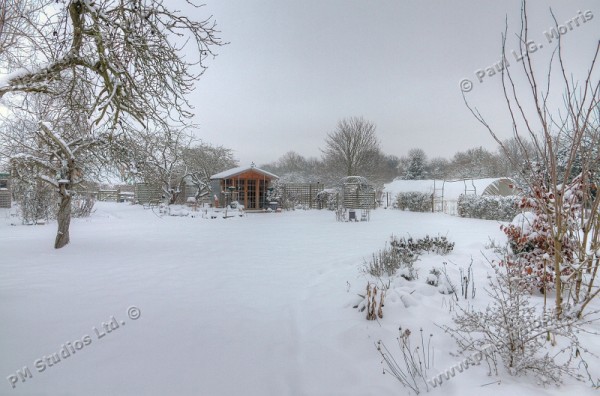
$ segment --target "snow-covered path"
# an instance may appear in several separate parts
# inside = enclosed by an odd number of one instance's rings
[[[72,223],[72,244],[58,252],[52,249],[54,225],[30,227],[0,225],[1,274],[0,281],[0,373],[8,380],[0,386],[0,394],[17,395],[376,395],[401,394],[404,390],[388,376],[382,376],[380,360],[373,343],[380,337],[392,339],[401,317],[424,319],[432,325],[437,318],[429,316],[428,307],[439,307],[439,295],[429,304],[400,311],[392,302],[383,323],[368,322],[351,307],[366,284],[358,269],[366,257],[383,246],[391,235],[447,234],[464,253],[454,253],[450,259],[466,261],[488,241],[488,235],[499,237],[498,223],[461,219],[449,216],[378,210],[369,223],[338,223],[328,211],[303,211],[278,214],[255,214],[233,219],[159,218],[149,211],[123,204],[100,203],[93,218]],[[37,360],[70,348],[67,342],[83,347],[51,366]],[[9,376],[27,367],[31,375],[11,389]],[[127,316],[130,305],[140,308],[141,315],[136,321]],[[416,289],[430,290],[421,281]],[[112,332],[103,330],[103,321]]]

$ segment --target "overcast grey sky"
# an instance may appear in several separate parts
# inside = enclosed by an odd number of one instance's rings
[[[365,0],[207,0],[196,18],[213,15],[221,32],[221,37],[230,44],[218,49],[218,56],[208,62],[209,67],[192,98],[199,126],[198,137],[207,142],[232,148],[242,164],[271,162],[291,149],[305,156],[319,156],[325,135],[334,129],[339,118],[361,116],[375,123],[384,153],[401,156],[414,147],[423,148],[429,156],[451,157],[455,152],[478,146],[495,148],[492,139],[470,114],[463,102],[459,82],[466,77],[474,83],[466,97],[509,137],[505,108],[500,96],[500,76],[485,77],[480,84],[475,73],[500,61],[501,35],[508,17],[510,39],[507,48],[518,50],[514,35],[520,28],[520,0],[489,1],[473,0],[450,1],[414,0],[369,1]],[[579,0],[557,1],[529,1],[529,38],[544,46],[531,56],[544,70],[553,47],[544,33],[553,26],[550,6],[561,24],[589,10],[593,18],[563,34],[568,69],[574,70],[576,78],[590,61],[600,36],[600,2]],[[517,72],[518,63],[509,57],[511,71]]]

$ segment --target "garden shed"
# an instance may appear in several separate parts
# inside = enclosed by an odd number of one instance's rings
[[[252,210],[267,209],[269,203],[267,200],[267,193],[273,182],[280,177],[261,169],[253,165],[239,167],[224,171],[211,176],[211,185],[215,200],[216,206],[221,207],[225,206],[234,201],[238,201],[247,210]]]
[[[455,180],[396,180],[384,186],[384,193],[391,197],[395,201],[396,196],[400,193],[411,193],[416,192],[430,195],[432,200],[432,205],[433,211],[448,213],[453,215],[457,213],[457,203],[460,195],[505,196],[517,195],[518,191],[515,181],[509,178],[504,177],[500,178],[465,179]]]

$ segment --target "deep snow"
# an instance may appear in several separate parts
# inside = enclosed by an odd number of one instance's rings
[[[153,211],[125,204],[100,203],[90,219],[74,219],[71,228],[71,244],[59,251],[52,248],[56,224],[13,227],[0,211],[0,316],[0,373],[6,379],[0,386],[0,395],[403,395],[408,393],[392,376],[385,374],[374,343],[382,338],[393,352],[398,327],[434,334],[435,366],[441,371],[459,362],[455,345],[435,324],[450,324],[449,299],[424,282],[431,267],[447,262],[448,271],[458,283],[458,267],[466,268],[473,257],[477,294],[474,303],[482,307],[489,301],[484,291],[487,274],[492,272],[482,254],[494,255],[485,248],[491,238],[499,243],[505,240],[497,222],[453,217],[444,214],[414,213],[380,209],[373,212],[369,223],[338,223],[330,211],[302,211],[248,215],[229,219],[208,219],[185,217],[158,217]],[[402,236],[447,235],[457,246],[449,256],[426,255],[418,263],[420,279],[410,282],[396,277],[386,303],[383,320],[370,322],[353,307],[368,282],[360,270],[364,259],[385,245],[391,234]],[[434,395],[525,394],[535,395],[598,394],[588,386],[569,380],[561,389],[537,387],[530,378],[488,377],[484,366],[477,366],[457,376],[428,394]],[[83,347],[51,366],[37,360],[73,347]],[[11,388],[10,377],[27,367],[32,375]],[[139,307],[141,314],[136,321],[127,316],[129,306]],[[600,354],[600,341],[587,337],[592,350]],[[501,379],[501,384],[481,386]]]

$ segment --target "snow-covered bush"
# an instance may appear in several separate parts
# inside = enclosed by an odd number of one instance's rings
[[[437,236],[432,238],[428,235],[423,238],[414,240],[413,238],[398,238],[392,235],[389,246],[373,254],[370,261],[364,261],[364,271],[370,275],[377,277],[388,276],[392,276],[397,273],[405,279],[410,281],[418,278],[418,270],[413,266],[423,253],[432,253],[442,255],[450,253],[454,248],[454,243],[449,241],[445,236]]]
[[[398,259],[400,266],[398,270],[398,274],[406,280],[411,281],[418,278],[418,270],[413,266],[419,258],[419,254],[416,254],[407,250],[399,249],[395,249],[395,254]]]
[[[524,212],[516,217],[509,225],[500,227],[507,236],[511,250],[506,254],[505,259],[500,262],[500,265],[506,266],[520,273],[521,278],[524,283],[526,288],[531,292],[536,290],[542,293],[553,288],[554,278],[554,274],[552,262],[550,256],[547,252],[551,249],[551,245],[547,239],[547,227],[534,212]]]
[[[582,323],[573,316],[566,315],[557,320],[554,312],[539,312],[530,302],[531,297],[523,283],[519,281],[519,273],[508,267],[494,267],[495,277],[490,277],[487,292],[492,301],[482,312],[471,308],[464,309],[457,305],[457,313],[454,319],[455,327],[443,326],[444,330],[453,337],[462,351],[480,351],[492,344],[510,375],[534,375],[541,384],[559,384],[564,374],[583,379],[575,370],[573,358],[585,349],[580,346],[575,333]],[[556,342],[556,336],[560,336],[560,346]],[[539,320],[540,317],[553,319]],[[557,348],[550,352],[549,347]]]
[[[405,210],[415,212],[433,212],[433,204],[432,195],[430,194],[418,192],[404,192],[397,194],[395,202],[395,207],[401,210]]]
[[[446,295],[453,295],[453,299],[458,301],[457,288],[454,284],[450,279],[447,273],[446,268],[446,263],[445,261],[443,269],[437,268],[435,267],[431,269],[426,279],[426,283],[437,288],[440,293]],[[461,274],[461,287],[462,285],[461,293],[464,295],[465,286],[463,282],[465,281]]]
[[[316,194],[316,200],[319,208],[326,208],[329,210],[336,210],[337,206],[339,193],[337,189],[324,189]]]
[[[440,275],[441,277],[441,272],[440,270],[436,268],[432,268],[429,273],[426,279],[426,283],[432,286],[438,287],[437,286],[439,285]]]
[[[579,176],[571,182],[562,198],[561,216],[556,215],[553,209],[555,198],[552,192],[545,189],[543,185],[530,196],[523,197],[518,204],[521,209],[528,211],[518,216],[508,225],[500,227],[507,236],[513,253],[503,264],[519,268],[531,289],[537,289],[543,293],[548,289],[555,288],[555,278],[557,274],[555,270],[556,259],[560,262],[560,275],[565,279],[576,279],[571,274],[576,270],[580,257],[577,258],[579,233],[582,222],[580,218],[583,192],[584,187]],[[559,238],[560,231],[560,245],[556,244],[555,238]],[[561,230],[557,230],[557,224],[561,224]]]
[[[452,251],[454,247],[454,243],[448,241],[445,236],[437,236],[432,238],[427,235],[426,237],[414,240],[413,238],[398,238],[394,236],[391,237],[390,245],[372,255],[371,260],[364,262],[364,269],[366,273],[376,277],[387,276],[391,276],[397,273],[404,278],[410,281],[418,278],[418,271],[414,266],[422,253],[432,253],[441,255],[445,255]]]
[[[414,263],[418,260],[419,256],[408,250],[391,247],[386,247],[373,254],[371,260],[364,262],[364,271],[369,274],[376,277],[389,276],[393,276],[399,269],[401,273],[401,276],[408,280],[414,280],[417,276],[417,271],[414,267]]]
[[[45,185],[40,184],[24,183],[19,182],[14,184],[14,193],[17,198],[18,212],[23,224],[36,224],[41,221],[47,221],[56,218],[58,207],[58,198],[56,192]]]
[[[454,248],[455,243],[448,241],[447,236],[436,236],[432,238],[428,234],[424,238],[420,238],[415,240],[411,237],[405,238],[397,238],[392,235],[390,245],[397,250],[410,252],[419,255],[425,253],[432,253],[440,255],[445,255],[451,252]]]
[[[469,195],[461,194],[458,200],[457,207],[457,212],[460,217],[473,218],[503,221],[511,221],[520,211],[518,205],[521,199],[519,196],[509,196],[505,197],[499,196],[487,196]]]

